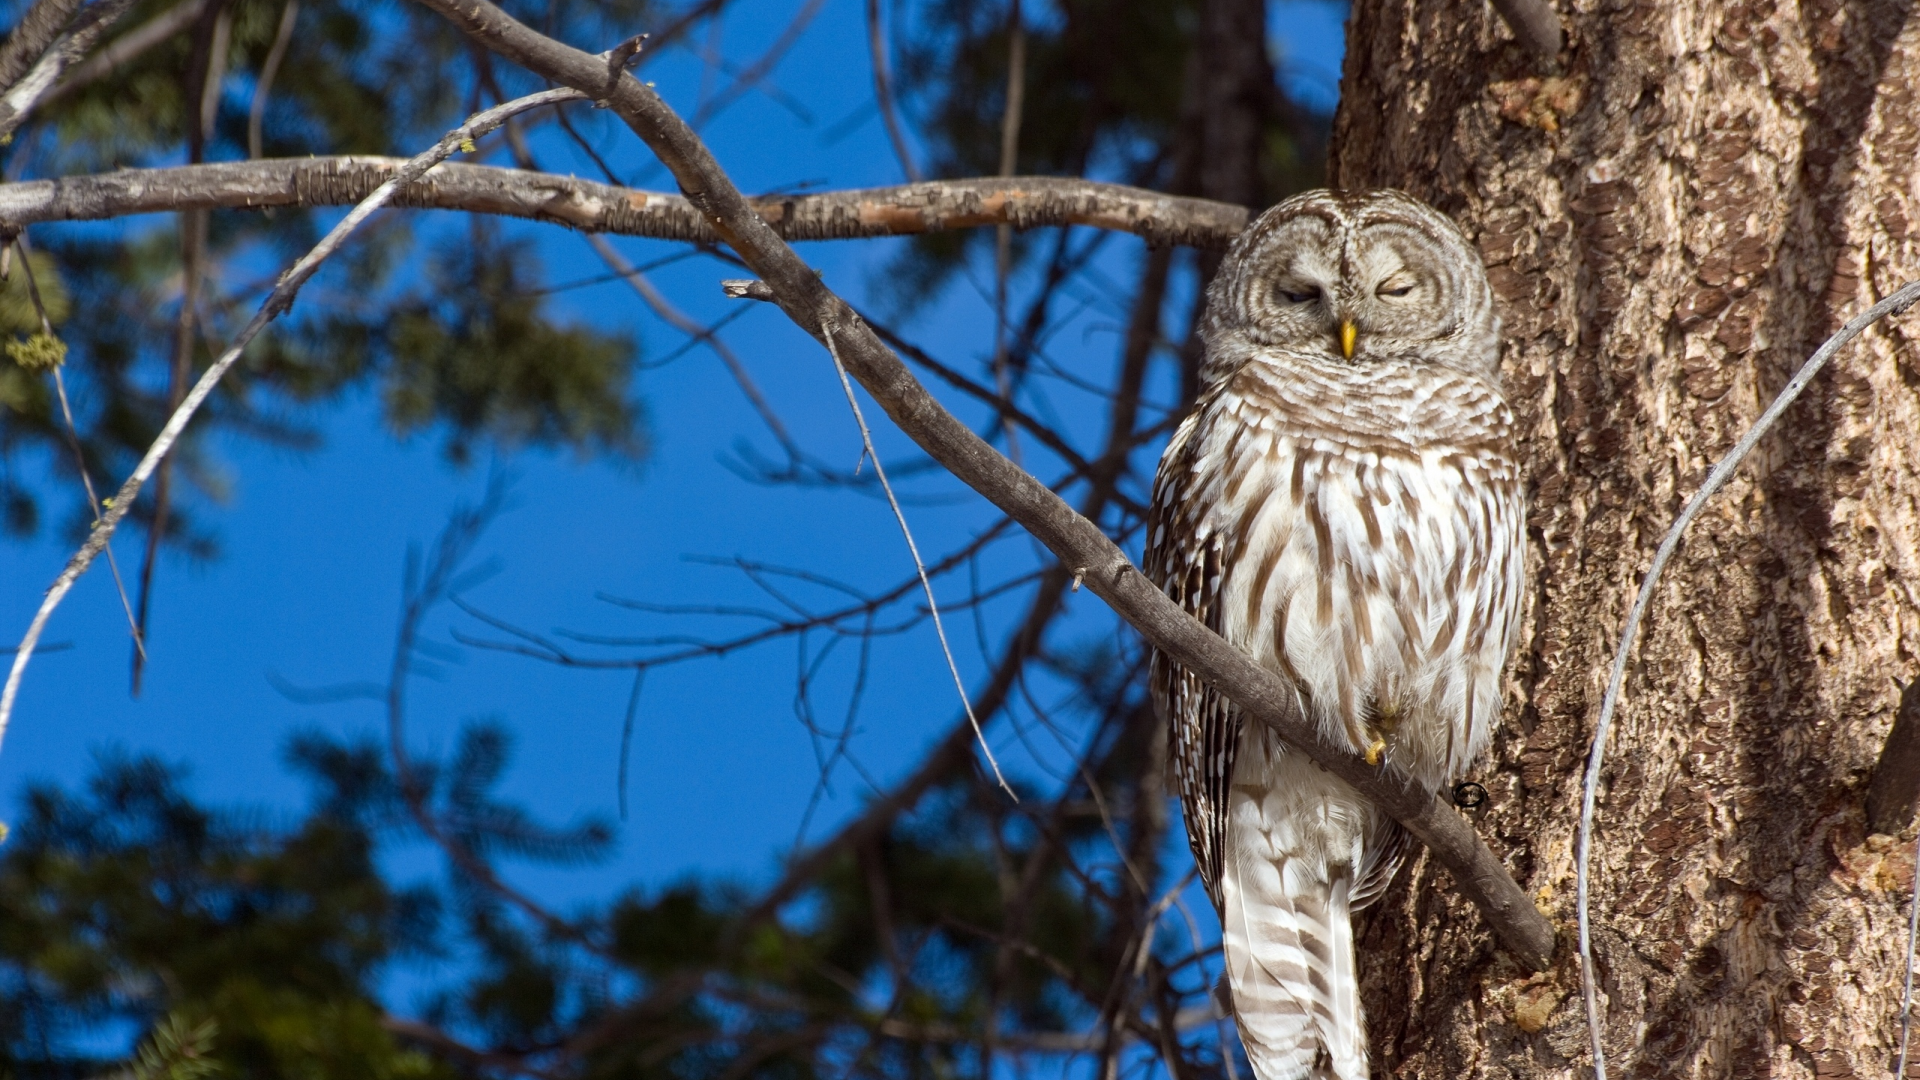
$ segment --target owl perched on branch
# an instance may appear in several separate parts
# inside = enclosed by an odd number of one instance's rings
[[[1262,214],[1236,241],[1208,292],[1199,397],[1161,459],[1150,511],[1146,571],[1177,603],[1291,684],[1303,715],[1371,761],[1437,792],[1460,776],[1485,745],[1501,710],[1500,680],[1523,604],[1523,493],[1512,443],[1512,415],[1498,386],[1498,320],[1482,262],[1452,221],[1401,192],[1316,192],[1292,198]],[[1156,704],[1171,726],[1172,767],[1199,873],[1222,919],[1225,972],[1243,1045],[1260,1080],[1368,1078],[1350,916],[1385,891],[1409,845],[1397,823],[1268,730],[1244,724],[1238,709],[1182,667],[1156,654],[1151,682]]]

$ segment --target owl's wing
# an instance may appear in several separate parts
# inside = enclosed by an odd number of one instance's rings
[[[1220,884],[1225,856],[1228,798],[1242,722],[1239,710],[1190,671],[1155,650],[1150,675],[1151,691],[1158,713],[1169,726],[1169,768],[1173,784],[1181,799],[1187,835],[1203,884],[1217,909],[1221,901]],[[1184,482],[1192,477],[1184,439],[1177,435],[1157,478],[1148,523],[1146,565],[1147,576],[1183,608],[1217,633],[1221,630],[1218,597],[1225,554],[1220,537],[1203,535],[1188,513]]]
[[[1412,848],[1412,836],[1396,821],[1380,813],[1377,827],[1364,846],[1361,866],[1355,880],[1349,900],[1351,912],[1358,912],[1378,900],[1390,884]]]

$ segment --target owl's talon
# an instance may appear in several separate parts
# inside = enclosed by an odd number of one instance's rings
[[[1381,739],[1375,739],[1365,752],[1364,759],[1369,766],[1377,766],[1381,763],[1386,747],[1385,741]]]

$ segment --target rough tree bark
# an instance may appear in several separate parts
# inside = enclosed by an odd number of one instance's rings
[[[1556,968],[1531,978],[1497,956],[1474,918],[1423,859],[1362,928],[1364,976],[1379,1074],[1412,1077],[1591,1076],[1572,940],[1572,847],[1582,770],[1614,640],[1651,553],[1682,502],[1811,350],[1846,318],[1920,274],[1917,83],[1920,79],[1920,26],[1907,2],[1563,0],[1563,77],[1547,79],[1489,8],[1424,0],[1360,0],[1355,6],[1330,170],[1339,187],[1400,186],[1449,211],[1477,240],[1505,309],[1506,375],[1531,466],[1534,603],[1502,735],[1478,779],[1493,793],[1479,827],[1564,931]],[[1884,1077],[1893,1069],[1913,867],[1911,814],[1900,837],[1868,835],[1863,808],[1870,775],[1920,648],[1920,368],[1913,316],[1874,328],[1834,362],[1697,524],[1664,578],[1613,735],[1598,808],[1592,909],[1611,1076]]]

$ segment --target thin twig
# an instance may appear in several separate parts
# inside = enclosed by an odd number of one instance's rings
[[[1843,326],[1806,361],[1734,448],[1718,461],[1698,491],[1689,500],[1659,546],[1621,632],[1591,746],[1583,784],[1582,804],[1576,843],[1576,912],[1582,984],[1595,1070],[1595,1080],[1605,1080],[1606,1072],[1589,921],[1589,866],[1593,818],[1606,741],[1621,694],[1630,655],[1661,574],[1687,529],[1710,497],[1718,491],[1777,420],[1842,346],[1883,317],[1902,312],[1920,299],[1920,281],[1906,285]]]
[[[880,0],[866,0],[866,17],[869,48],[877,107],[893,150],[909,182],[919,182],[923,176],[913,158],[898,116],[892,91],[889,53],[881,19]]]
[[[617,783],[619,816],[621,821],[626,821],[628,816],[628,781],[631,741],[647,670],[644,666],[635,670],[633,684],[623,722]]]
[[[627,609],[657,613],[726,615],[763,619],[768,627],[727,639],[714,640],[684,635],[635,638],[585,634],[563,630],[554,635],[589,645],[636,648],[678,647],[671,651],[630,658],[597,658],[576,654],[558,642],[483,611],[457,596],[451,602],[484,624],[517,638],[519,643],[482,639],[453,630],[453,637],[461,645],[524,656],[565,667],[592,670],[638,670],[667,666],[698,659],[717,658],[778,639],[796,636],[821,629],[839,636],[857,636],[856,632],[840,628],[841,623],[858,618],[866,620],[920,585],[916,576],[876,596],[857,594],[858,603],[828,612],[813,613],[774,591],[756,572],[761,566],[733,561],[748,577],[796,613],[790,620],[756,609],[694,608],[651,604],[599,594],[599,599]],[[955,554],[935,563],[928,571],[930,576],[940,576],[1001,535],[1012,523],[1003,517]],[[917,613],[875,632],[899,633],[919,624]]]
[[[363,222],[390,200],[395,192],[474,139],[495,129],[509,117],[534,108],[583,97],[578,90],[562,89],[539,92],[476,114],[442,138],[433,148],[415,157],[353,209],[283,277],[229,347],[199,379],[169,419],[82,545],[55,579],[21,641],[0,697],[0,744],[4,739],[24,673],[48,620],[81,575],[91,566],[161,460],[173,447],[189,421],[244,350],[269,322],[289,310],[300,288]]]
[[[722,62],[721,43],[725,21],[722,17],[710,21],[707,32],[707,39],[702,50],[702,69],[698,92],[695,99],[696,112],[712,97],[714,79]]]
[[[64,382],[62,365],[55,364],[52,373],[70,447],[75,457],[75,464],[82,480],[90,511],[96,524],[100,521],[102,507],[89,470]],[[55,336],[38,287],[31,260],[31,247],[23,230],[16,238],[30,298],[39,321],[42,334],[50,338]],[[109,544],[105,550],[118,597],[122,604],[137,653],[144,657],[143,636],[135,616],[112,548]]]
[[[207,67],[202,81],[199,108],[199,125],[192,137],[203,143],[211,138],[224,83],[231,40],[232,14],[228,6],[222,2],[213,21],[208,49]]]
[[[705,345],[719,358],[750,404],[792,460],[804,456],[777,413],[739,358],[712,328],[704,327],[676,307],[602,235],[588,234],[587,239],[606,265],[625,281],[658,317],[689,337],[692,342]]]
[[[412,818],[425,835],[478,884],[501,897],[556,936],[563,937],[604,955],[604,947],[594,940],[590,932],[552,912],[502,879],[485,858],[457,836],[449,833],[427,802],[434,781],[415,768],[406,749],[406,701],[416,651],[423,651],[419,631],[430,610],[443,601],[454,600],[464,578],[471,580],[472,571],[462,572],[462,565],[490,521],[504,506],[507,485],[502,475],[494,474],[479,505],[456,507],[423,569],[417,561],[418,551],[410,553],[400,618],[386,684],[381,695],[386,706],[389,748],[398,788]]]
[[[250,159],[262,158],[263,126],[264,113],[271,89],[291,41],[299,11],[299,0],[286,0],[275,36],[257,80],[249,111],[248,145]]]
[[[656,315],[689,337],[689,344],[704,344],[718,357],[792,462],[804,456],[749,372],[730,347],[718,335],[719,325],[704,327],[673,305],[645,276],[642,270],[633,266],[603,234],[587,233],[587,240],[615,276],[625,281]],[[573,141],[590,156],[611,184],[619,182],[612,169],[567,120],[564,109],[555,109],[555,115]],[[509,123],[507,131],[516,163],[523,169],[537,173],[540,167],[523,139],[517,137],[515,126]],[[619,53],[628,45],[636,45],[642,39],[636,38],[613,51],[611,62],[623,67]],[[622,793],[624,821],[624,780]]]
[[[597,148],[577,129],[569,118],[565,109],[555,108],[554,118],[569,138],[594,164],[609,184],[622,185],[623,181],[616,173]]]
[[[769,76],[818,13],[825,0],[807,0],[773,44],[731,83],[701,105],[692,122],[696,128],[703,126],[743,95]]]
[[[1025,96],[1026,39],[1020,0],[1012,0],[1008,16],[1008,70],[1002,119],[998,176],[1005,178],[1015,175]],[[995,326],[993,371],[1000,398],[1010,407],[1013,393],[1008,369],[1007,312],[1009,279],[1012,269],[1012,227],[1003,223],[995,229]],[[1009,426],[1006,430],[1009,457],[1017,464],[1023,464],[1015,431]]]
[[[947,637],[927,571],[898,500],[888,480],[852,386],[851,380],[835,344],[831,325],[823,323],[822,328],[826,344],[861,435],[865,454],[872,461],[877,478],[884,491],[907,544],[926,598],[929,612],[947,664],[969,722],[999,786],[1017,803],[1018,797],[1004,777],[984,733],[960,674]]]

